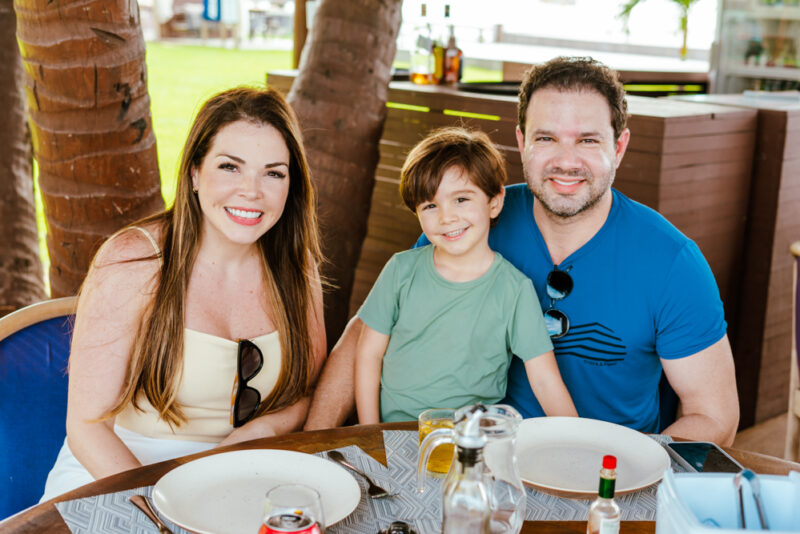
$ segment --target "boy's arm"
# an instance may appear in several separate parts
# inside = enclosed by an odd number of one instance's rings
[[[578,416],[575,406],[561,376],[552,350],[530,359],[524,363],[529,382],[535,395],[547,416]]]
[[[356,394],[356,402],[359,424],[375,424],[380,422],[380,383],[382,360],[389,342],[390,336],[376,331],[364,324],[361,333],[356,350],[355,384]]]

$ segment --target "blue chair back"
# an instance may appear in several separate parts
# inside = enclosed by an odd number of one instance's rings
[[[62,315],[42,320],[23,327],[0,340],[0,520],[37,503],[42,495],[47,475],[53,465],[65,437],[67,394],[67,365],[73,324],[72,315]],[[5,321],[14,315],[26,312],[25,308],[0,320]]]

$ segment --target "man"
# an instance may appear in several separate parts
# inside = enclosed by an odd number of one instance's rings
[[[546,316],[560,370],[581,416],[606,420],[646,432],[657,432],[660,426],[658,385],[662,370],[681,401],[681,416],[663,431],[668,435],[729,445],[733,442],[739,415],[733,363],[719,293],[710,270],[697,246],[658,214],[610,188],[630,139],[624,90],[613,71],[589,58],[557,58],[528,72],[521,86],[517,135],[527,185],[508,186],[504,209],[490,235],[490,246],[532,279]],[[306,429],[340,425],[353,407],[353,355],[362,324],[354,318],[331,354],[313,399]],[[506,401],[518,408],[525,417],[544,415],[527,384],[523,365],[515,359],[511,367]]]

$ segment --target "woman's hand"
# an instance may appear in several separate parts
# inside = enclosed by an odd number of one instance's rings
[[[233,430],[228,436],[216,446],[220,447],[249,440],[265,438],[288,433],[299,430],[304,422],[310,403],[310,397],[303,397],[295,403],[277,412],[263,415],[253,419],[242,426]]]

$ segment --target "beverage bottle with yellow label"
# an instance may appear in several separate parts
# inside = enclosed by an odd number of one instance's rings
[[[620,529],[621,511],[614,499],[617,460],[615,456],[607,455],[603,457],[600,479],[598,497],[590,506],[587,528],[587,534],[618,534]]]

